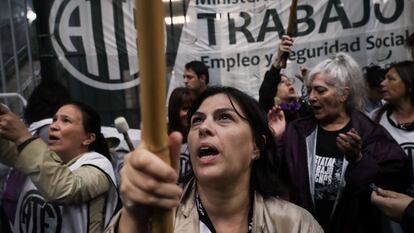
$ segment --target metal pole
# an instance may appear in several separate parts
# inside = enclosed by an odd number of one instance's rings
[[[32,50],[30,36],[30,30],[28,21],[27,16],[27,1],[29,0],[24,0],[25,18],[24,22],[25,24],[25,29],[26,41],[27,47],[26,45],[27,50],[29,66],[33,85],[36,86],[36,80],[35,78],[33,65],[32,58]]]
[[[16,46],[15,34],[14,27],[13,19],[12,10],[11,0],[8,0],[9,10],[9,16],[11,35],[12,39],[12,43],[14,59],[16,75],[17,91],[18,93],[22,93],[20,81],[20,77],[19,64],[17,51]]]
[[[9,93],[5,92],[7,93],[0,93],[0,97],[3,98],[16,98],[20,100],[23,106],[23,108],[26,107],[27,103],[27,102],[23,96],[17,93]]]
[[[2,45],[1,36],[0,39],[0,71],[2,86],[2,92],[5,93],[6,93],[7,89],[6,88],[6,78],[5,73],[3,60]],[[7,105],[7,100],[5,100],[5,104]]]
[[[186,14],[187,16],[186,7],[186,0],[182,0],[182,7],[184,18],[184,22],[186,22]]]
[[[171,31],[171,37],[173,41],[172,40],[172,45],[175,45],[175,29],[173,19],[173,11],[172,0],[169,0],[169,9],[171,24],[170,23]]]

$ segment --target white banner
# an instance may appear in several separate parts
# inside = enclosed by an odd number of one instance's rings
[[[210,67],[210,83],[235,87],[257,98],[259,88],[265,73],[274,60],[274,54],[286,27],[289,15],[291,1],[283,0],[191,0],[187,11],[186,20],[181,37],[174,69],[176,78],[171,78],[169,91],[183,84],[182,77],[184,65],[191,60],[200,60]],[[414,30],[414,0],[299,0],[297,14],[297,34],[294,45],[294,51],[289,57],[287,70],[282,72],[292,75],[299,72],[298,66],[303,63],[310,67],[340,51],[350,53],[359,63],[361,67],[373,64],[385,66],[392,62],[410,59],[408,51],[404,46],[404,41]]]

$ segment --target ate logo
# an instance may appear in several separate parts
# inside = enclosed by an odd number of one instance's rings
[[[19,217],[18,226],[21,233],[42,232],[61,232],[62,224],[62,217],[61,208],[58,206],[45,201],[41,196],[38,191],[33,190],[26,193],[19,208],[18,217]]]
[[[136,40],[137,42],[137,34],[134,19],[135,0],[124,0],[120,1],[110,0],[95,1],[87,0],[55,0],[50,10],[49,19],[49,28],[51,35],[52,46],[62,66],[74,77],[80,81],[88,85],[99,89],[110,90],[120,90],[130,88],[139,84],[139,75]]]
[[[412,158],[413,160],[413,168],[414,166],[414,143],[412,142],[408,142],[400,144],[401,147],[406,154],[408,156]]]

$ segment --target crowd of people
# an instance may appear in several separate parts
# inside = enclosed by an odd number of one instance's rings
[[[171,161],[180,161],[178,171],[166,164],[154,153],[141,146],[125,156],[124,166],[120,173],[121,181],[119,188],[107,142],[101,132],[100,115],[91,106],[71,100],[64,87],[57,83],[41,83],[32,94],[24,116],[24,122],[4,105],[0,104],[0,162],[10,167],[1,197],[1,232],[94,232],[123,233],[149,232],[151,225],[151,208],[174,209],[174,232],[199,232],[203,233],[226,232],[326,232],[330,233],[367,232],[414,233],[414,168],[412,148],[414,144],[414,61],[401,61],[386,67],[373,66],[362,69],[348,53],[338,53],[310,69],[303,67],[297,77],[291,78],[282,72],[282,57],[293,51],[294,38],[284,34],[272,65],[266,73],[259,91],[259,101],[232,87],[209,86],[209,68],[199,61],[191,61],[184,66],[183,86],[172,91],[168,106],[168,129]],[[299,94],[294,85],[295,81],[302,81],[307,93]],[[414,58],[414,33],[406,42]],[[65,98],[49,98],[58,92]]]

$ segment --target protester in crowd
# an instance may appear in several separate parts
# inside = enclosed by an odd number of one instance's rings
[[[109,159],[109,152],[104,138],[100,131],[101,125],[99,115],[90,107],[81,103],[71,103],[63,106],[57,111],[49,128],[49,134],[48,145],[40,139],[33,137],[17,116],[4,107],[0,107],[0,160],[6,164],[14,167],[28,176],[28,178],[20,195],[12,228],[14,232],[50,231],[57,232],[101,232],[112,215],[117,204],[117,194],[114,183],[115,179],[113,169]]]
[[[186,87],[178,87],[172,91],[169,101],[168,108],[168,132],[171,133],[175,131],[180,132],[183,136],[183,143],[181,147],[180,159],[179,174],[179,182],[181,182],[184,178],[191,170],[191,165],[189,155],[187,140],[186,140],[189,128],[187,117],[187,113],[192,103],[196,97],[195,93],[190,89]]]
[[[24,111],[24,117],[25,123],[29,126],[29,130],[32,135],[40,137],[46,144],[48,140],[48,130],[49,126],[52,122],[52,118],[59,108],[70,100],[70,95],[67,89],[62,85],[56,81],[49,80],[47,81],[42,81],[33,91],[28,100],[27,105]],[[20,192],[21,192],[27,176],[15,169],[12,169],[7,176],[7,180],[4,186],[4,191],[2,194],[0,215],[4,222],[14,222],[14,217]],[[10,232],[9,224],[2,224],[2,232]]]
[[[57,81],[51,80],[42,81],[33,91],[28,100],[27,105],[24,112],[24,117],[25,123],[29,126],[29,130],[33,135],[42,138],[46,143],[48,139],[48,128],[52,120],[53,115],[55,114],[60,107],[69,102],[71,98],[68,89]]]
[[[215,87],[206,89],[195,101],[189,111],[190,130],[188,136],[188,141],[194,176],[185,186],[184,191],[175,184],[177,173],[150,151],[141,148],[128,155],[122,174],[121,194],[124,205],[119,218],[112,222],[108,232],[146,232],[149,220],[141,217],[146,207],[158,207],[166,209],[176,207],[174,232],[323,232],[320,227],[307,211],[277,197],[280,192],[278,183],[279,157],[274,153],[276,145],[266,121],[266,115],[254,99],[238,90],[228,87]],[[180,135],[173,133],[170,137],[171,154],[177,156],[180,144]]]
[[[190,89],[186,87],[178,87],[173,90],[170,97],[168,107],[168,126],[169,132],[177,131],[181,133],[185,138],[189,130],[188,129],[187,112],[196,97],[194,92]]]
[[[289,122],[301,116],[310,115],[310,111],[306,102],[304,99],[299,97],[294,87],[295,79],[291,78],[284,74],[281,74],[281,61],[283,53],[288,53],[292,52],[293,40],[289,35],[284,35],[278,48],[278,51],[275,59],[270,69],[266,73],[263,81],[259,89],[259,102],[267,113],[273,114],[276,106],[281,108],[284,112],[286,121]]]
[[[410,164],[413,164],[414,148],[414,77],[414,63],[410,61],[405,61],[393,64],[392,64],[382,83],[381,81],[381,89],[384,100],[387,102],[383,107],[373,112],[372,116],[374,120],[384,126],[402,148],[408,157]],[[400,226],[397,223],[391,222],[390,225],[394,232],[401,232]],[[411,186],[407,191],[409,195],[414,196],[414,179],[412,179]],[[414,165],[411,170],[414,171]]]
[[[387,72],[387,70],[380,67],[376,65],[372,66],[370,66],[365,68],[364,78],[367,85],[366,84],[367,90],[367,102],[364,110],[367,114],[368,113],[372,112],[373,110],[383,106],[381,90],[381,86],[380,85],[381,83],[384,79]]]
[[[403,61],[391,65],[384,79],[381,84],[382,97],[387,103],[381,108],[374,112],[372,116],[375,121],[380,123],[390,133],[403,149],[409,158],[412,164],[414,153],[414,63],[411,61]],[[414,184],[413,184],[412,191],[411,195],[414,195]]]
[[[370,184],[374,183],[383,188],[399,191],[406,189],[410,181],[410,169],[407,158],[399,146],[383,127],[370,120],[362,111],[364,106],[364,82],[361,70],[355,60],[345,53],[338,53],[334,58],[323,61],[312,70],[306,80],[309,102],[315,115],[295,120],[287,125],[285,132],[283,127],[277,127],[273,129],[276,135],[283,138],[284,159],[287,170],[285,177],[291,185],[290,200],[310,211],[322,226],[326,232],[382,232],[380,221],[380,213],[370,202]],[[279,111],[278,117],[270,119],[284,126],[283,112]]]
[[[383,84],[384,92],[384,98],[391,99],[388,104],[373,114],[374,120],[378,121],[387,128],[400,145],[405,151],[412,163],[413,159],[413,150],[412,139],[405,142],[409,137],[413,139],[413,130],[402,129],[394,126],[401,125],[394,122],[399,118],[399,119],[407,117],[413,110],[413,92],[413,80],[414,74],[413,67],[413,63],[405,61],[398,63],[392,65],[387,75],[387,80],[384,80]],[[374,192],[371,197],[371,201],[382,209],[385,214],[395,220],[399,221],[404,232],[413,232],[414,230],[413,218],[414,214],[414,204],[407,195],[399,193],[390,193],[386,192],[382,195],[385,198],[381,198]],[[414,33],[407,39],[406,44],[411,51],[413,60],[414,58]],[[414,196],[414,184],[413,180],[411,186],[408,192],[411,196]],[[401,216],[403,211],[405,216],[401,219],[396,216]],[[399,114],[400,116],[396,118],[394,114]],[[395,224],[391,226],[395,228]]]
[[[379,188],[372,192],[371,196],[371,200],[375,205],[381,209],[383,213],[384,213],[393,220],[401,223],[402,230],[406,233],[410,233],[414,232],[414,198],[407,195],[395,192],[388,190],[384,190]]]
[[[203,62],[194,60],[186,64],[185,63],[185,68],[183,76],[183,78],[185,86],[191,89],[198,95],[206,89],[208,85],[209,81],[209,75],[208,68]]]

